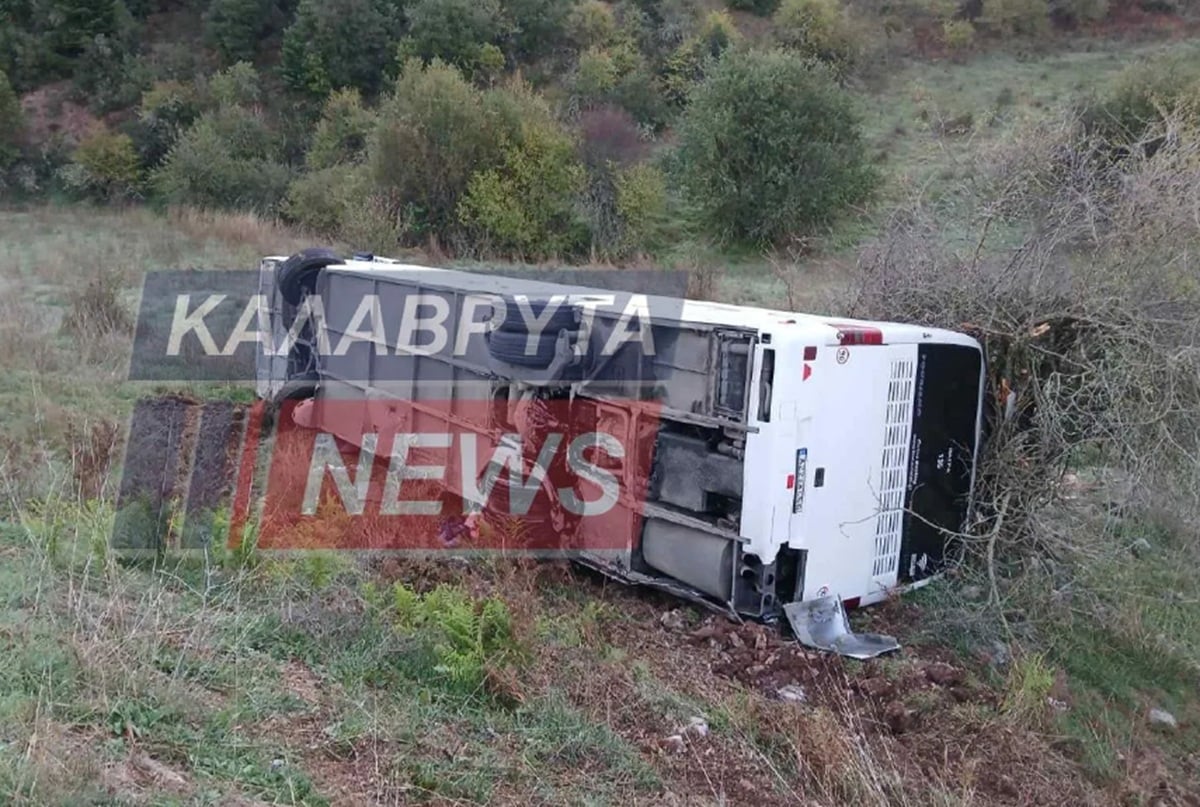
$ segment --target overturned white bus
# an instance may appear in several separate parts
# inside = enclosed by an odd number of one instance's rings
[[[949,537],[961,530],[968,516],[982,419],[984,364],[980,344],[964,334],[895,323],[858,321],[410,265],[362,254],[346,260],[324,249],[262,260],[262,293],[271,330],[295,343],[289,355],[261,359],[258,393],[267,399],[305,399],[304,424],[352,443],[389,426],[409,435],[402,462],[414,463],[422,448],[414,435],[453,431],[490,436],[493,446],[508,446],[504,457],[458,454],[450,440],[423,444],[442,452],[419,476],[437,480],[486,515],[500,494],[533,486],[523,517],[546,527],[571,557],[623,581],[659,587],[751,618],[774,619],[791,603],[830,601],[869,605],[942,569]],[[554,458],[539,466],[542,446],[521,443],[556,419],[576,477],[556,475]],[[589,519],[577,504],[611,495],[605,520]],[[617,436],[602,458],[579,447],[583,434],[595,449],[600,432]],[[507,463],[517,476],[506,485],[500,467]],[[358,414],[346,419],[344,402],[358,402]]]

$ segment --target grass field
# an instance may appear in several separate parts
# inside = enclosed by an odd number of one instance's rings
[[[247,390],[126,382],[140,277],[156,268],[250,268],[261,257],[310,245],[303,236],[249,216],[41,207],[0,211],[0,424],[0,804],[583,804],[1020,805],[1192,805],[1200,791],[1200,588],[1195,584],[1196,525],[1166,519],[1129,524],[1127,543],[1092,559],[1074,590],[1059,591],[1053,569],[1032,566],[1006,577],[993,608],[974,579],[954,578],[856,617],[864,627],[897,633],[907,647],[898,656],[864,664],[806,653],[760,625],[736,626],[666,598],[618,586],[566,566],[355,559],[321,552],[283,558],[250,548],[154,566],[117,561],[106,547],[127,419],[136,399],[176,391],[247,398]],[[811,306],[837,292],[861,242],[877,231],[883,204],[919,191],[941,201],[951,217],[970,196],[971,173],[958,157],[1002,140],[1015,122],[1069,101],[1142,50],[1114,46],[1024,58],[992,53],[965,64],[915,64],[892,77],[886,103],[865,104],[870,133],[889,178],[882,203],[829,233],[795,270],[799,299]],[[711,271],[714,297],[784,305],[786,284],[756,255],[683,254],[674,265]],[[1062,513],[1081,531],[1101,528],[1094,503],[1084,495]],[[1162,728],[1147,719],[1153,708],[1169,710],[1179,726]],[[802,702],[780,698],[788,685],[804,689]],[[1025,607],[1048,599],[1051,611]]]

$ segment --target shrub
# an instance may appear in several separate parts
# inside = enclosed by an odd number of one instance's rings
[[[313,136],[311,145],[306,155],[306,164],[309,170],[319,170],[346,163],[361,163],[365,158],[367,140],[375,123],[374,113],[363,105],[359,91],[352,89],[346,89],[335,93],[328,98]]]
[[[811,225],[827,222],[847,206],[863,199],[873,187],[875,176],[869,165],[849,96],[840,90],[828,70],[782,50],[765,52],[727,53],[693,94],[679,130],[678,166],[686,196],[711,234],[726,240],[775,241]]]
[[[581,106],[586,107],[602,103],[609,98],[619,78],[617,66],[611,54],[606,50],[592,48],[581,54],[571,82],[574,95]]]
[[[616,211],[621,225],[620,250],[622,256],[653,253],[661,247],[667,219],[667,190],[666,177],[660,168],[647,163],[641,163],[618,169],[615,174],[615,191]]]
[[[1107,17],[1109,10],[1109,0],[1050,0],[1050,13],[1057,18],[1073,24],[1099,22]]]
[[[840,66],[853,63],[860,49],[860,45],[837,0],[783,0],[773,18],[776,37],[780,44],[803,55]]]
[[[943,40],[948,49],[957,52],[965,51],[973,44],[975,37],[975,26],[968,20],[945,20],[943,24]]]
[[[225,143],[230,155],[237,159],[265,159],[274,160],[278,158],[278,136],[259,113],[239,107],[227,107],[215,111],[205,116],[218,135]]]
[[[459,212],[461,220],[477,234],[480,243],[528,258],[543,258],[571,252],[580,246],[580,225],[574,213],[575,196],[583,185],[584,171],[575,158],[575,143],[553,120],[545,106],[525,101],[526,111],[516,138],[505,145],[500,166],[474,174]]]
[[[727,12],[710,12],[702,22],[696,35],[685,40],[668,58],[664,69],[663,89],[666,100],[677,105],[682,105],[692,87],[702,79],[709,63],[741,38]]]
[[[73,177],[73,183],[82,191],[105,200],[127,199],[137,195],[140,189],[142,174],[137,155],[129,135],[113,133],[105,129],[100,129],[82,140],[72,155],[72,165],[76,169],[67,176]]]
[[[497,46],[491,43],[486,43],[478,49],[472,71],[476,80],[482,83],[491,84],[502,74],[506,61],[503,51]]]
[[[261,46],[261,40],[270,30],[275,11],[275,0],[211,0],[203,17],[205,41],[214,48],[226,64],[252,60],[257,54]]]
[[[8,167],[17,158],[23,127],[23,118],[19,100],[5,73],[0,70],[0,170]]]
[[[566,37],[576,48],[582,51],[591,48],[603,48],[613,41],[617,28],[617,23],[610,6],[600,0],[584,0],[572,9],[565,23]]]
[[[393,58],[391,42],[401,27],[395,5],[383,0],[301,0],[294,21],[285,32],[281,52],[281,74],[286,84],[296,92],[320,98],[335,89],[354,87],[372,96],[382,85],[387,67]]]
[[[726,5],[730,8],[738,10],[750,12],[759,16],[767,16],[776,10],[779,4],[779,0],[726,0]]]
[[[717,57],[728,47],[738,41],[742,37],[729,14],[723,11],[710,11],[702,20],[696,36],[701,44],[703,51],[710,56]]]
[[[1004,36],[1020,35],[1029,36],[1037,36],[1045,34],[1049,27],[1049,6],[1047,0],[983,0],[981,20]]]
[[[643,159],[648,151],[648,144],[642,136],[636,122],[628,112],[618,107],[605,106],[586,111],[580,116],[579,127],[583,160],[589,168],[600,168],[609,164],[626,165]]]
[[[340,238],[357,249],[386,254],[397,246],[408,229],[398,215],[392,202],[384,195],[365,193],[353,197],[350,203],[343,207],[341,225],[339,233]]]
[[[457,69],[436,59],[427,66],[411,59],[404,67],[391,95],[381,104],[378,120],[367,153],[374,190],[390,203],[398,218],[409,223],[409,236],[446,235],[458,229],[457,207],[473,173],[493,167],[499,162],[504,131],[498,124],[501,110],[487,103],[485,94],[468,84]]]
[[[280,210],[288,220],[298,224],[308,231],[325,237],[334,238],[338,237],[346,220],[349,208],[362,202],[366,179],[365,173],[360,167],[344,164],[336,164],[304,174],[290,184]]]
[[[640,125],[656,131],[662,129],[668,121],[670,112],[660,84],[648,66],[642,65],[623,74],[613,89],[610,98],[611,102],[627,110]]]
[[[1196,60],[1172,55],[1134,63],[1122,71],[1105,91],[1085,104],[1081,116],[1086,132],[1115,148],[1124,148],[1142,139],[1148,128],[1161,121],[1164,115],[1181,112],[1194,117],[1200,113],[1200,64]]]
[[[205,114],[173,146],[155,175],[156,186],[168,202],[208,208],[250,209],[265,212],[273,212],[286,191],[290,177],[286,167],[274,161],[271,151],[271,138],[259,119],[239,109],[235,115],[227,112]]]
[[[94,340],[116,333],[131,333],[134,328],[133,319],[121,298],[123,291],[120,274],[112,271],[99,271],[84,284],[77,285],[69,297],[69,307],[62,320],[61,330],[90,344]]]

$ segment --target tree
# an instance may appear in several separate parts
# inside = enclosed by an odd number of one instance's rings
[[[575,197],[584,184],[585,173],[575,156],[575,142],[553,119],[548,109],[531,97],[518,101],[527,111],[516,134],[505,144],[500,166],[473,174],[459,210],[460,219],[479,234],[481,241],[491,247],[528,258],[543,258],[572,252],[582,246],[584,230],[575,210]]]
[[[435,59],[427,66],[412,58],[405,64],[392,92],[379,108],[379,117],[368,151],[368,163],[375,190],[391,202],[398,216],[408,222],[408,237],[414,239],[430,236],[447,237],[458,231],[457,208],[472,175],[499,163],[504,134],[512,128],[513,112],[470,85],[456,68]]]
[[[210,208],[249,209],[267,213],[274,212],[287,189],[291,173],[278,160],[278,140],[258,113],[240,106],[230,105],[205,113],[172,146],[154,177],[157,188],[168,202]]]
[[[583,50],[594,47],[601,48],[610,44],[616,34],[617,26],[616,20],[610,6],[600,0],[583,0],[579,4],[575,5],[565,22],[567,39],[576,49]]]
[[[400,47],[402,59],[415,57],[427,62],[438,59],[468,72],[472,71],[478,60],[482,46],[500,41],[505,31],[498,0],[417,0],[407,12],[408,32]]]
[[[373,96],[383,85],[387,68],[393,58],[391,43],[400,30],[400,21],[396,8],[383,0],[301,0],[295,19],[285,32],[281,52],[281,74],[286,84],[294,91],[321,99],[333,90],[353,87]]]
[[[575,5],[574,0],[504,0],[503,8],[511,33],[514,56],[522,60],[533,60],[549,54],[561,41],[567,20]]]
[[[204,16],[204,34],[207,41],[220,55],[224,63],[231,64],[235,62],[252,60],[259,50],[263,36],[269,31],[276,12],[275,0],[211,0]]]
[[[335,93],[327,100],[313,136],[312,142],[305,158],[307,169],[315,171],[341,164],[355,164],[364,161],[368,137],[375,124],[375,117],[372,111],[364,107],[360,94],[355,89],[346,89]]]
[[[863,199],[873,187],[875,175],[869,166],[850,98],[839,88],[827,68],[783,51],[726,53],[693,93],[679,132],[678,166],[682,185],[703,226],[720,239],[759,242],[776,241],[812,225],[827,222],[847,206]]]
[[[134,130],[134,142],[144,165],[151,167],[158,165],[171,147],[200,114],[201,107],[194,84],[170,81],[156,83],[143,94]]]
[[[0,70],[0,169],[4,169],[14,161],[18,155],[21,135],[23,128],[23,121],[20,103],[5,73]]]
[[[726,0],[727,6],[734,9],[746,11],[761,16],[768,16],[775,10],[779,3],[779,0]]]
[[[212,101],[218,108],[231,107],[254,107],[259,103],[261,95],[260,76],[249,62],[238,62],[215,74],[209,79],[208,88]]]

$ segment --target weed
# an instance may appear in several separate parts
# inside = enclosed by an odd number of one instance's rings
[[[86,284],[69,295],[69,311],[64,318],[62,327],[65,332],[76,337],[81,345],[86,346],[92,341],[114,334],[130,334],[133,328],[132,317],[121,298],[122,287],[119,275],[110,272],[95,274]]]
[[[1002,712],[1018,724],[1036,726],[1042,723],[1047,712],[1047,700],[1055,679],[1054,669],[1047,664],[1044,656],[1040,654],[1027,654],[1018,658],[1010,665],[1002,707]]]

